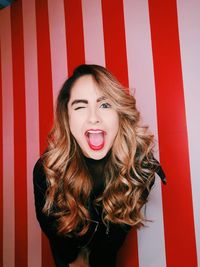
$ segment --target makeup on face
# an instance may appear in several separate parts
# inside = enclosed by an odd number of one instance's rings
[[[100,159],[105,156],[112,146],[118,131],[119,125],[119,119],[117,111],[113,108],[110,101],[105,97],[95,81],[94,80],[91,75],[83,76],[77,80],[71,89],[71,93],[70,98],[68,105],[69,123],[70,129],[73,136],[76,140],[85,156],[90,157],[94,159]]]
[[[105,131],[98,129],[90,129],[86,131],[85,135],[89,145],[92,150],[101,150],[104,146],[104,137],[106,133]]]

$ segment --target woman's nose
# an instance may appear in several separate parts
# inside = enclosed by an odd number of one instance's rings
[[[102,120],[101,119],[98,111],[95,107],[94,109],[90,109],[89,112],[88,117],[88,121],[93,124],[98,123]]]

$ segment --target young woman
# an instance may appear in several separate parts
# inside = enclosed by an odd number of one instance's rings
[[[165,184],[165,177],[161,167],[153,155],[153,136],[147,132],[147,127],[140,126],[140,115],[136,107],[136,101],[108,70],[98,65],[81,65],[75,69],[74,73],[64,84],[58,96],[56,113],[54,125],[48,137],[49,146],[47,150],[37,162],[34,169],[34,188],[36,215],[42,229],[49,239],[56,267],[81,266],[80,259],[84,260],[89,267],[114,267],[118,250],[122,245],[128,232],[132,227],[137,228],[143,226],[145,220],[141,211],[142,206],[146,203],[149,192],[154,182],[156,171],[160,176]]]

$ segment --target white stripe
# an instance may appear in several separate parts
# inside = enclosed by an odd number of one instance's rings
[[[63,0],[56,1],[52,0],[48,0],[49,23],[50,37],[51,60],[52,72],[53,94],[53,102],[55,103],[57,96],[58,92],[66,78],[68,72],[67,67],[67,56],[66,39],[65,22],[64,5]]]
[[[200,29],[199,31],[200,23],[200,0],[187,1],[183,1],[177,0],[178,12],[178,19],[179,31],[181,54],[182,67],[184,86],[184,91],[186,107],[186,111],[187,125],[189,141],[189,152],[190,160],[191,178],[192,188],[193,204],[195,225],[196,241],[197,248],[198,266],[200,266],[200,200],[199,196],[200,180],[200,168],[199,170],[200,162],[200,158],[199,154],[200,148],[200,144],[199,140],[200,134],[200,122],[199,118],[200,114],[200,88],[199,90],[200,82]]]
[[[155,86],[153,68],[153,64],[149,19],[148,8],[148,1],[126,0],[124,3],[125,25],[126,41],[128,64],[129,85],[132,89],[135,88],[135,94],[138,108],[141,112],[144,123],[149,125],[156,138],[158,138],[157,130]],[[162,267],[166,266],[164,234],[163,222],[162,203],[161,188],[159,178],[156,179],[156,184],[151,194],[147,208],[147,218],[154,221],[152,223],[148,223],[148,227],[138,231],[139,267]]]
[[[23,0],[23,4],[22,8],[23,14],[24,45],[25,76],[26,107],[26,122],[27,161],[27,196],[28,218],[27,217],[28,225],[28,267],[41,266],[41,261],[42,257],[41,252],[41,233],[40,228],[36,219],[34,204],[32,175],[34,164],[39,157],[39,129],[38,90],[37,62],[37,55],[36,32],[35,2]]]
[[[91,64],[96,64],[100,65],[105,66],[104,40],[103,33],[102,11],[101,2],[100,0],[90,1],[92,0],[82,0],[83,23],[84,34],[84,38],[85,54],[86,63]]]
[[[15,264],[15,230],[14,192],[14,134],[13,101],[13,86],[12,63],[11,36],[10,8],[8,7],[1,11],[0,21],[0,25],[4,25],[0,29],[1,50],[2,76],[2,94],[3,126],[3,263],[4,267],[13,267]]]

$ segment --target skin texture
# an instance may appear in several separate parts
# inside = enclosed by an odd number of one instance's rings
[[[99,89],[97,84],[94,80],[90,74],[85,76],[81,77],[76,81],[71,90],[71,93],[68,105],[68,110],[70,131],[76,140],[85,156],[94,159],[98,160],[103,158],[108,152],[112,146],[116,136],[119,129],[119,117],[117,111],[113,108],[110,99],[102,99],[104,93]],[[89,144],[85,133],[90,129],[94,130],[101,129],[104,133],[104,144],[102,148],[96,150],[91,148]],[[76,100],[84,100],[85,103],[81,102],[72,104]]]

